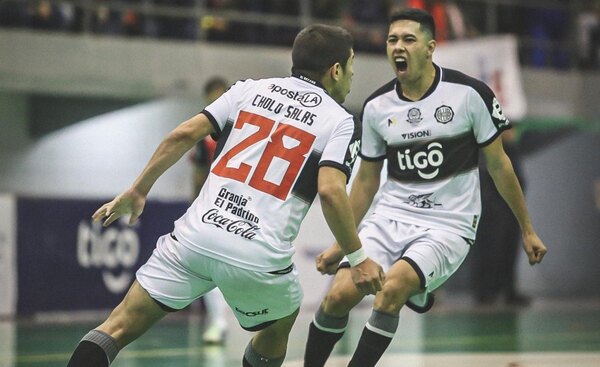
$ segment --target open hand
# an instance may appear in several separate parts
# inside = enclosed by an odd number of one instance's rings
[[[125,215],[130,215],[129,224],[135,223],[143,211],[146,198],[132,189],[129,189],[116,197],[111,201],[102,205],[92,216],[94,221],[99,221],[104,220],[103,225],[106,227],[119,218]]]

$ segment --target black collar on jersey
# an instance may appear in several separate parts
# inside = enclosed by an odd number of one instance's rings
[[[433,92],[437,87],[441,79],[441,69],[437,64],[433,63],[435,70],[435,74],[434,79],[432,84],[426,92],[419,100],[422,100],[426,98],[433,93]],[[405,97],[402,93],[402,92],[399,81],[396,81],[395,89],[398,96],[401,100],[409,102],[416,102],[409,99]]]
[[[298,72],[294,72],[293,71],[292,76],[309,83],[311,84],[319,87],[326,91],[325,87],[319,82],[314,80],[313,79],[301,74]]]

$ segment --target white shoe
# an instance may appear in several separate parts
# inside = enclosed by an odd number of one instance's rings
[[[204,333],[202,338],[205,344],[224,344],[226,337],[226,328],[216,325],[211,325]]]

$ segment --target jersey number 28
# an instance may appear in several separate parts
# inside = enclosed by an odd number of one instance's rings
[[[246,124],[255,126],[259,129],[250,135],[226,152],[216,164],[212,170],[214,174],[241,182],[247,182],[251,187],[280,199],[285,200],[300,170],[313,143],[315,136],[299,128],[283,123],[275,124],[275,121],[260,115],[244,111],[241,111],[234,125],[234,129],[242,130]],[[240,163],[238,167],[227,166],[230,160],[250,147],[269,138],[269,140],[248,182],[248,177],[253,167],[246,163]],[[275,157],[288,162],[287,168],[280,182],[276,183],[268,181],[265,177]],[[285,138],[288,148],[284,142]]]

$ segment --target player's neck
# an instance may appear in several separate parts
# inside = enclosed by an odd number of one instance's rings
[[[427,92],[432,85],[435,79],[436,71],[435,67],[432,63],[427,65],[427,66],[423,72],[419,77],[412,80],[406,80],[401,82],[402,95],[410,100],[415,101],[420,100]]]

